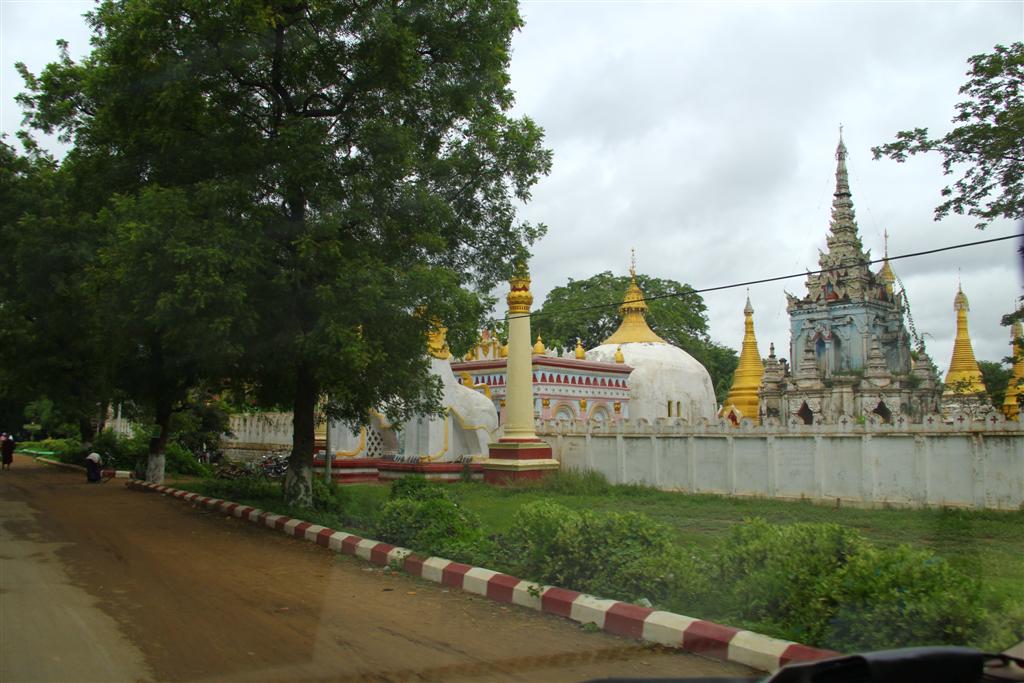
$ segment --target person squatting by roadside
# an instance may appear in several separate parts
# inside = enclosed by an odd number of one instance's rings
[[[16,445],[13,435],[3,433],[0,437],[0,461],[2,461],[2,466],[0,466],[0,470],[10,470]]]
[[[97,452],[92,452],[86,457],[85,462],[87,481],[90,483],[97,483],[101,481],[101,457]]]

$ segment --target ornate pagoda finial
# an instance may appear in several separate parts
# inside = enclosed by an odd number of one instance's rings
[[[635,264],[635,248],[632,255],[631,274],[631,280],[624,295],[623,302],[619,309],[622,320],[618,329],[602,344],[619,344],[633,342],[667,343],[652,330],[648,325],[645,318],[648,307],[644,299],[644,294],[636,281]]]
[[[885,286],[886,290],[889,295],[893,295],[895,286],[896,278],[888,259],[888,234],[887,229],[883,232],[884,240],[884,257],[883,264],[878,273],[879,278]]]
[[[635,248],[631,248],[631,256],[630,267],[629,271],[632,278],[635,282],[636,272],[636,259]]]

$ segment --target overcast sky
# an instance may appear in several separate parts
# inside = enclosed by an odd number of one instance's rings
[[[824,249],[833,189],[838,126],[843,123],[854,204],[863,241],[876,257],[882,254],[884,229],[890,233],[889,252],[894,255],[1020,232],[1009,221],[998,222],[981,234],[962,216],[933,222],[933,209],[946,182],[938,158],[916,158],[904,164],[871,160],[870,146],[890,141],[897,131],[921,126],[939,135],[949,130],[969,57],[1024,38],[1024,2],[793,2],[789,3],[522,1],[525,28],[515,37],[511,71],[517,112],[531,116],[546,130],[547,145],[554,150],[553,172],[539,183],[523,217],[548,224],[548,235],[535,246],[531,269],[538,306],[549,289],[606,270],[626,274],[631,247],[636,249],[639,272],[704,288],[817,268],[818,249]],[[908,291],[912,316],[943,373],[951,355],[955,319],[952,304],[959,277],[971,302],[970,325],[977,358],[996,361],[1009,354],[1008,331],[998,323],[1021,292],[1022,274],[1014,243],[1004,242],[892,263]],[[0,0],[0,124],[11,135],[22,117],[12,98],[21,85],[12,64],[24,60],[34,72],[56,57],[55,39],[67,38],[74,56],[88,51],[88,33],[80,15],[92,5],[89,1]],[[786,356],[789,340],[784,290],[803,296],[803,279],[750,287],[761,354],[767,356],[770,341]],[[712,338],[738,349],[742,338],[743,288],[706,294]]]

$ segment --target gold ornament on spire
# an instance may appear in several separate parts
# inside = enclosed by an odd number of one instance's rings
[[[896,278],[888,259],[888,234],[887,229],[884,232],[884,258],[883,265],[878,274],[879,278],[884,284],[889,295],[894,294],[894,285]]]
[[[662,343],[668,343],[651,330],[646,321],[646,314],[648,307],[644,300],[644,294],[638,285],[636,280],[635,255],[634,249],[630,270],[631,281],[625,293],[623,303],[619,308],[622,320],[617,331],[602,343],[607,344],[619,344],[637,342]]]
[[[575,357],[578,359],[585,359],[585,351],[583,347],[581,342],[581,338],[577,337],[577,343],[575,349]]]
[[[956,334],[951,362],[945,379],[946,389],[943,396],[982,394],[986,391],[982,378],[980,370],[974,355],[968,327],[967,314],[969,310],[969,301],[960,287],[954,300],[954,308],[957,314],[956,329]]]
[[[533,355],[542,355],[547,351],[540,335],[538,333],[536,340],[536,342],[533,347]]]
[[[530,291],[531,280],[525,263],[521,262],[517,265],[514,275],[510,278],[510,292],[507,297],[507,301],[509,313],[515,315],[527,315],[530,313],[533,297]]]
[[[758,392],[765,370],[758,348],[754,329],[752,305],[748,296],[744,310],[744,336],[739,361],[729,393],[723,404],[720,415],[727,416],[732,408],[742,417],[759,420],[759,403]]]

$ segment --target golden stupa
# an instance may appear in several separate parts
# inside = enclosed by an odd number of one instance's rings
[[[758,390],[765,372],[764,365],[757,346],[753,320],[753,310],[748,296],[744,311],[744,336],[739,361],[729,393],[723,404],[720,415],[727,416],[733,410],[739,417],[748,417],[759,421],[759,405]]]
[[[943,396],[962,396],[982,394],[986,391],[980,370],[974,354],[968,329],[967,314],[969,307],[968,298],[959,287],[958,292],[954,300],[954,308],[957,314],[956,333],[951,361],[945,380],[946,388]]]
[[[646,342],[668,344],[665,340],[658,336],[648,325],[646,319],[646,314],[648,307],[644,300],[644,295],[636,281],[635,256],[630,269],[631,281],[625,293],[622,305],[618,309],[622,319],[619,328],[602,344],[620,344],[636,342]]]
[[[1017,321],[1011,327],[1011,347],[1013,351],[1013,372],[1008,383],[1002,409],[1005,416],[1011,420],[1018,420],[1020,411],[1018,397],[1024,393],[1024,344],[1021,339],[1024,334],[1021,322]]]

